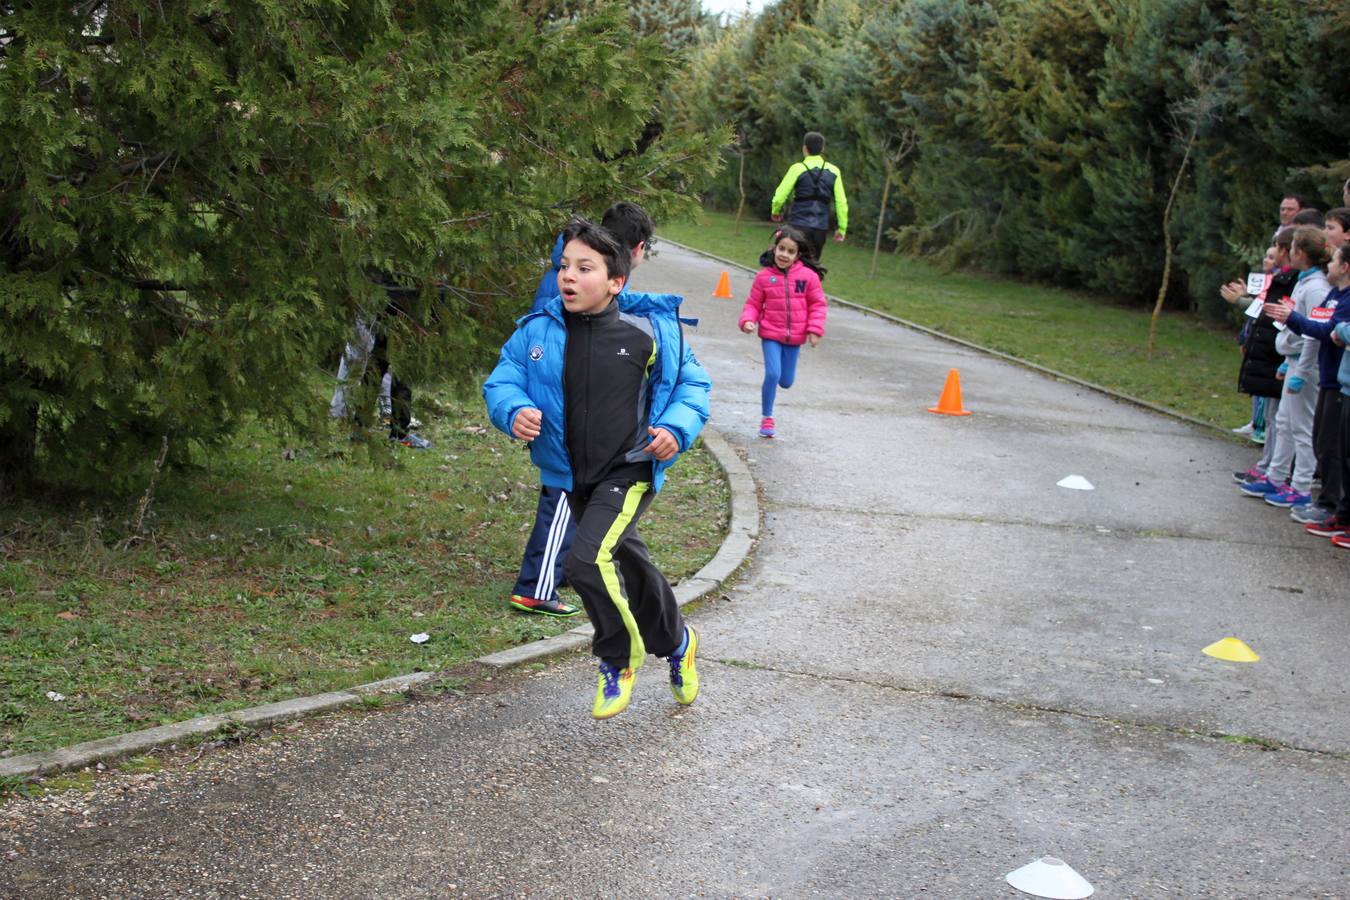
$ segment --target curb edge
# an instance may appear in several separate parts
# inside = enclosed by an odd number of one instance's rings
[[[205,737],[229,726],[264,727],[357,704],[366,696],[402,692],[436,677],[439,672],[415,672],[336,691],[214,714],[59,748],[0,760],[0,777],[47,776],[147,752],[193,737]],[[730,524],[717,553],[700,570],[673,588],[680,607],[716,591],[746,561],[759,534],[759,505],[751,471],[725,438],[713,428],[706,425],[700,437],[726,475],[731,501]],[[498,670],[579,650],[589,645],[592,629],[589,623],[556,635],[469,661]]]

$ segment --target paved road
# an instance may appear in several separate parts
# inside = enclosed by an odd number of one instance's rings
[[[690,338],[716,381],[713,422],[745,456],[762,489],[765,519],[758,552],[741,582],[692,614],[703,635],[704,696],[689,710],[672,704],[656,665],[641,672],[634,707],[608,724],[588,719],[594,670],[581,656],[499,676],[472,691],[373,715],[332,717],[144,779],[119,778],[69,809],[11,806],[23,823],[0,830],[0,894],[30,897],[419,897],[466,896],[1013,897],[1003,875],[1045,853],[1063,857],[1106,897],[1350,897],[1350,586],[1350,555],[1299,533],[1281,512],[1235,492],[1228,473],[1249,466],[1254,452],[1171,420],[843,308],[832,309],[826,342],[804,353],[797,386],[779,396],[777,440],[758,440],[758,342],[735,331],[739,302],[709,298],[722,266],[669,245],[639,273],[638,287],[684,293],[703,324]],[[948,368],[959,367],[969,418],[930,415]],[[1199,649],[1229,634],[1244,638],[1263,658],[1253,665],[1218,662]],[[1055,487],[1070,473],[1089,479],[1090,493]],[[744,297],[751,275],[732,271],[733,291]]]

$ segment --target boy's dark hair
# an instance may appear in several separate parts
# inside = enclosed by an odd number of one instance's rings
[[[1325,218],[1322,212],[1316,208],[1306,207],[1298,212],[1292,220],[1291,224],[1297,226],[1312,226],[1320,229],[1325,227]]]
[[[605,262],[607,277],[612,278],[621,276],[627,279],[631,269],[631,254],[622,247],[617,239],[605,228],[580,217],[574,217],[563,231],[563,240],[564,246],[574,240],[578,240],[586,246],[598,253]]]
[[[639,243],[650,244],[654,229],[654,222],[646,211],[636,204],[628,201],[617,201],[608,208],[602,217],[601,226],[610,232],[624,250],[630,254]]]
[[[1344,231],[1350,232],[1350,208],[1344,207],[1330,209],[1325,215],[1326,220],[1334,220],[1338,222]]]
[[[820,155],[823,150],[825,142],[823,135],[814,131],[806,133],[803,139],[803,145],[810,155]]]
[[[1350,240],[1349,242],[1344,243],[1338,248],[1333,256],[1338,256],[1343,264],[1350,265]]]

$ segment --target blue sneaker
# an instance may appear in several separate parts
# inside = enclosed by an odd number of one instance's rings
[[[1276,484],[1267,478],[1263,477],[1245,484],[1239,485],[1239,490],[1246,495],[1256,497],[1264,497],[1277,492],[1284,486]]]
[[[413,432],[409,432],[400,438],[392,438],[403,446],[418,450],[429,450],[433,445],[430,441]]]
[[[1266,503],[1276,507],[1289,508],[1306,505],[1312,501],[1311,494],[1297,491],[1290,486],[1284,486],[1279,490],[1264,497]]]
[[[1333,518],[1336,512],[1313,502],[1305,505],[1291,508],[1290,515],[1294,521],[1304,524],[1321,524]]]

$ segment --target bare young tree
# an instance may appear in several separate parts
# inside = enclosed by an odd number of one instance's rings
[[[881,155],[886,174],[880,206],[869,275],[869,279],[874,277],[879,252],[890,189],[896,173],[903,162],[917,146],[917,132],[913,127],[907,127],[898,133],[887,135],[882,144]]]
[[[1152,359],[1156,341],[1156,333],[1170,278],[1173,256],[1173,243],[1170,231],[1171,215],[1179,189],[1185,176],[1200,133],[1209,123],[1218,119],[1226,99],[1223,86],[1224,71],[1216,61],[1205,56],[1196,55],[1191,58],[1186,67],[1186,79],[1189,90],[1187,96],[1173,105],[1170,115],[1173,134],[1183,147],[1183,155],[1172,181],[1167,201],[1163,212],[1162,229],[1164,241],[1164,266],[1155,304],[1151,317],[1146,358]]]

